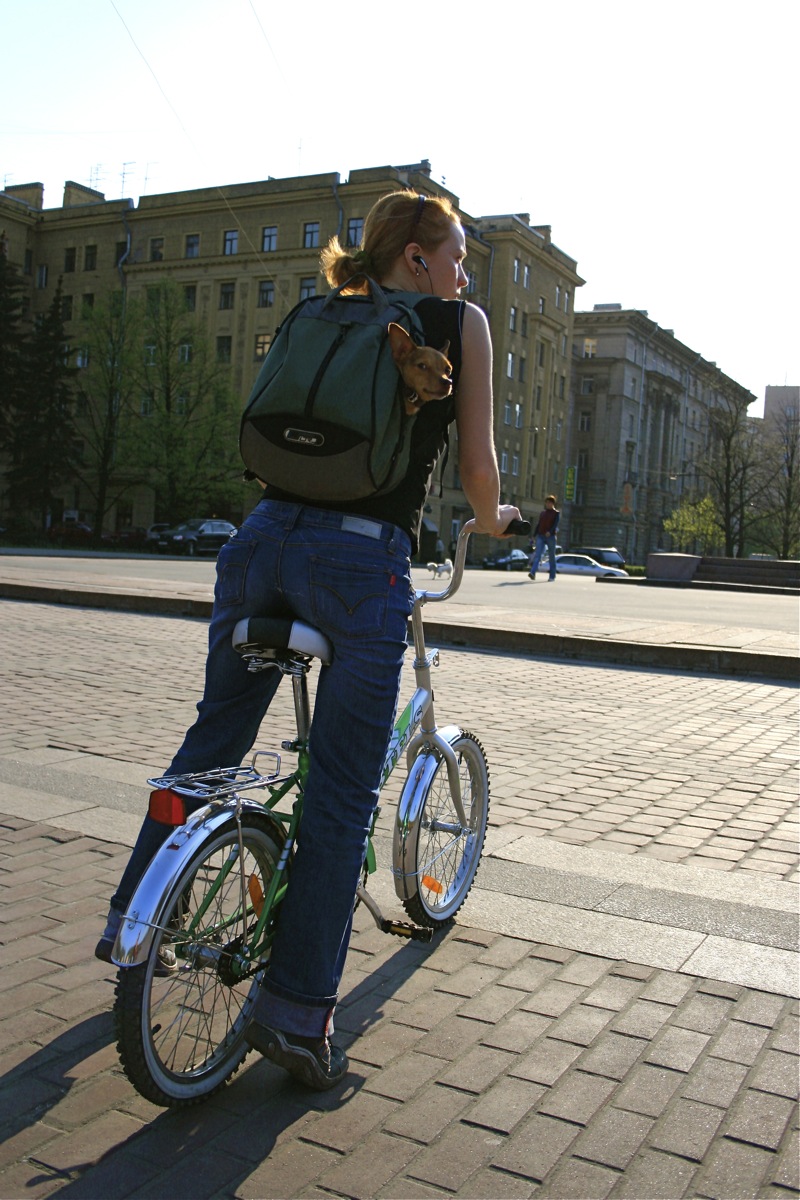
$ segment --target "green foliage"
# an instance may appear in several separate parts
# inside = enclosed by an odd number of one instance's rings
[[[8,260],[0,250],[0,435],[4,443],[9,435],[14,411],[20,403],[22,392],[22,363],[25,344],[25,332],[23,326],[23,298],[24,286],[15,267]]]
[[[724,532],[712,496],[706,496],[698,501],[685,500],[664,522],[664,530],[672,539],[674,549],[681,552],[711,555],[724,539]]]

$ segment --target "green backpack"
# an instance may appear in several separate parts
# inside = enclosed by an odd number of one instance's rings
[[[402,399],[400,374],[392,357],[387,330],[390,321],[402,325],[418,344],[424,344],[424,332],[414,306],[427,297],[416,293],[386,293],[370,279],[371,296],[340,295],[353,281],[325,296],[313,296],[295,307],[280,326],[255,383],[242,418],[239,447],[249,476],[315,503],[345,503],[388,492],[398,485],[408,470],[412,426],[416,416],[407,414]]]

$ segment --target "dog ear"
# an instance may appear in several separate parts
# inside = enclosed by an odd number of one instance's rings
[[[406,330],[397,323],[391,322],[388,326],[388,334],[392,355],[396,363],[400,362],[410,353],[415,349],[415,344],[413,340]]]
[[[439,352],[446,357],[449,351],[450,342],[447,339],[444,344],[440,347]]]

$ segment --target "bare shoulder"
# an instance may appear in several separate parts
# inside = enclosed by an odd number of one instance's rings
[[[488,320],[483,310],[471,302],[464,301],[464,311],[463,328],[467,336],[479,336],[488,334],[489,330]]]

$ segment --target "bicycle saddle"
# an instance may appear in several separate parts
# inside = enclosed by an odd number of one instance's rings
[[[290,618],[251,617],[240,620],[235,626],[232,637],[233,648],[240,654],[256,654],[260,657],[278,658],[282,652],[288,651],[311,657],[318,657],[324,665],[329,665],[333,657],[333,648],[329,640],[322,632],[302,621]]]

